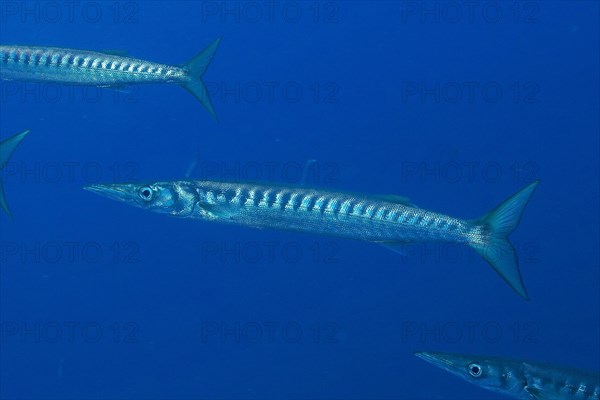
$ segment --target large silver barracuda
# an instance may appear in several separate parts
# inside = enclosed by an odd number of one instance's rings
[[[115,87],[153,83],[176,83],[192,93],[202,104],[213,118],[217,118],[202,78],[217,49],[221,38],[214,41],[204,50],[182,66],[173,66],[107,53],[63,48],[4,45],[0,46],[0,79],[34,82],[48,82],[81,85],[92,85],[100,87]]]
[[[379,243],[399,252],[407,242],[441,242],[462,243],[475,249],[518,294],[528,300],[527,294],[522,282],[515,250],[507,237],[517,226],[527,203],[539,181],[533,182],[511,197],[482,218],[470,221],[455,218],[416,207],[399,196],[381,198],[311,189],[203,181],[176,181],[145,184],[133,183],[99,184],[86,187],[90,191],[152,211],[182,217],[237,224],[258,228],[267,228],[321,234]]]
[[[29,134],[29,130],[26,130],[9,138],[1,142],[0,143],[0,173],[2,170],[10,160],[14,152],[19,145],[25,137]],[[7,201],[5,197],[2,179],[2,176],[0,175],[0,206],[10,217],[11,213]]]
[[[600,400],[600,373],[559,366],[555,366],[542,363],[496,357],[432,352],[418,352],[414,354],[438,367],[458,376],[480,387],[518,399],[529,400]]]

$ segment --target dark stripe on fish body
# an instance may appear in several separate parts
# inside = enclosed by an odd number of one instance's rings
[[[381,221],[385,220],[385,218],[389,211],[389,208],[386,206],[381,206],[377,211],[376,216],[377,220]]]
[[[269,193],[269,197],[267,202],[267,206],[270,208],[275,208],[277,204],[277,197],[278,193],[279,192],[273,191]]]
[[[261,191],[255,188],[254,188],[250,190],[250,194],[253,194],[253,196],[250,196],[252,206],[254,207],[258,206],[262,196],[261,195]]]
[[[236,196],[236,190],[233,188],[228,188],[223,191],[223,194],[225,197],[226,202],[230,203]]]
[[[16,61],[18,58],[18,52],[16,51],[10,51],[9,54],[9,61],[16,62]]]
[[[278,209],[283,210],[284,210],[286,205],[291,197],[291,192],[287,190],[282,190],[276,194],[276,203],[278,207]]]
[[[240,205],[243,206],[246,202],[248,198],[249,195],[248,194],[249,192],[247,188],[241,187],[240,190]]]
[[[372,204],[368,204],[367,202],[364,212],[364,216],[369,219],[372,219],[376,212],[378,207]]]

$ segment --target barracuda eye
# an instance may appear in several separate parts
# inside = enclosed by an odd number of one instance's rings
[[[468,370],[470,375],[477,378],[481,376],[482,374],[482,368],[479,364],[473,363],[472,363],[468,365]]]
[[[143,200],[147,201],[151,201],[153,196],[153,192],[152,188],[145,186],[147,187],[142,187],[139,191],[139,197]]]

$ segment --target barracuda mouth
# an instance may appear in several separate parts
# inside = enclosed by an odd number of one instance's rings
[[[442,353],[426,352],[415,352],[414,355],[438,367],[452,372],[456,371],[458,366],[456,360],[450,355]]]
[[[109,198],[116,200],[123,201],[128,201],[131,197],[131,192],[129,186],[122,185],[116,184],[109,185],[103,184],[95,184],[93,185],[85,186],[83,189],[100,195]]]

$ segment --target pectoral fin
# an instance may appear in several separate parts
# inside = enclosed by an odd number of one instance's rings
[[[524,388],[526,392],[530,395],[532,399],[537,400],[560,400],[565,398],[563,394],[558,393],[549,391],[539,387],[529,385]]]

